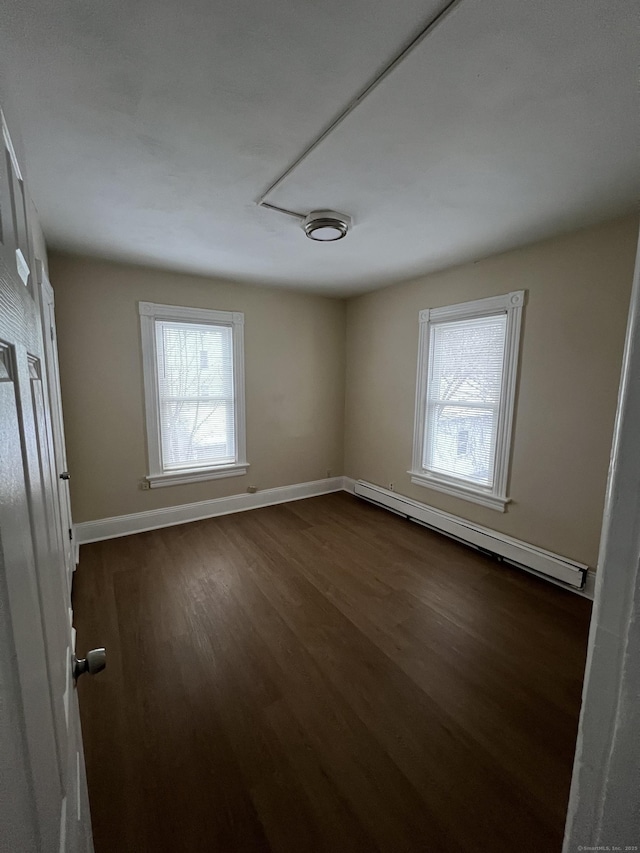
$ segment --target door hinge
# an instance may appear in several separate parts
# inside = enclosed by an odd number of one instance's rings
[[[50,326],[50,333],[52,342],[55,342],[55,338],[54,327],[52,326]]]
[[[68,529],[69,539],[71,541],[73,541],[73,535],[72,528],[70,528]]]

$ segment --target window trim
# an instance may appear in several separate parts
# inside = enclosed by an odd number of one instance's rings
[[[425,309],[419,312],[419,337],[412,465],[408,472],[412,483],[454,496],[503,512],[511,499],[507,494],[509,467],[514,417],[522,312],[525,300],[525,291],[516,291],[508,294],[432,309]],[[495,470],[493,486],[489,488],[476,485],[460,478],[434,473],[422,467],[424,442],[426,426],[426,405],[431,329],[438,323],[477,318],[506,312],[505,353],[503,380],[503,389],[498,410],[498,423],[496,439]]]
[[[146,302],[139,302],[142,349],[146,429],[149,473],[146,478],[152,488],[245,475],[249,466],[246,457],[245,380],[244,371],[244,313],[184,307]],[[162,470],[157,366],[155,324],[156,320],[205,323],[232,327],[236,444],[236,463],[167,472]]]

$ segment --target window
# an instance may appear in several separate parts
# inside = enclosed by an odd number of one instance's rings
[[[151,488],[245,474],[248,466],[245,447],[243,313],[195,309],[141,302],[139,308],[141,323],[149,467],[148,479]]]
[[[412,482],[503,511],[509,500],[506,494],[515,393],[522,307],[524,303],[524,290],[505,295],[442,308],[421,311],[413,459],[411,478]]]

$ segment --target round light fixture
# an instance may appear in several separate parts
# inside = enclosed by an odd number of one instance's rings
[[[328,210],[321,210],[310,212],[303,222],[303,228],[307,237],[315,241],[326,242],[336,241],[341,239],[346,236],[351,226],[351,218],[347,215]]]

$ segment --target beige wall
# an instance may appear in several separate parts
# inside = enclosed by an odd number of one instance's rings
[[[592,566],[596,563],[639,220],[634,216],[564,236],[349,300],[347,311],[347,352],[345,474],[387,487],[391,482],[397,492]],[[407,472],[411,464],[419,310],[505,293],[517,289],[527,290],[509,493],[513,501],[504,514],[412,484]]]
[[[50,276],[55,292],[62,391],[72,495],[74,523],[241,493],[252,483],[262,489],[313,480],[343,473],[344,341],[345,304],[341,301],[280,290],[244,286],[221,281],[93,260],[50,252]],[[137,302],[146,301],[244,312],[247,433],[249,473],[245,476],[142,491],[139,486],[147,471],[140,332]]]
[[[637,216],[616,221],[345,301],[261,288],[50,252],[50,276],[55,289],[63,400],[75,523],[235,494],[254,484],[262,489],[344,474],[393,488],[400,493],[590,565],[596,561],[638,225]],[[516,289],[527,289],[509,495],[513,500],[504,514],[410,483],[419,310],[503,293]],[[142,491],[139,484],[147,472],[138,300],[245,312],[248,476]]]

